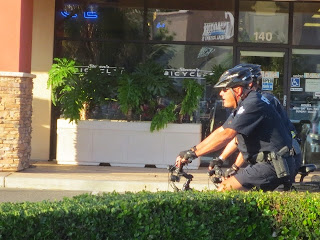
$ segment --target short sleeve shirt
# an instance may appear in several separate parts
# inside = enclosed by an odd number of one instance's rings
[[[296,130],[294,126],[288,117],[287,113],[285,111],[282,106],[280,102],[273,94],[266,92],[261,92],[261,94],[269,100],[271,104],[275,107],[276,111],[280,114],[280,116],[284,122],[284,123],[290,133],[292,131],[296,132]]]
[[[243,153],[244,159],[248,160],[259,152],[278,152],[282,147],[287,146],[291,149],[291,137],[281,117],[267,98],[255,91],[251,91],[244,100],[240,101],[238,106],[231,114],[223,125],[224,128],[229,128],[233,129],[237,132],[238,150]]]

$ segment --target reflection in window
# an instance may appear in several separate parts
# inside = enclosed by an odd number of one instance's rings
[[[314,113],[314,108],[317,108],[318,104],[320,101],[320,50],[312,49],[293,49],[293,64],[290,90],[291,94],[291,98],[290,115],[291,119],[298,121],[303,120],[311,120]]]
[[[242,42],[269,43],[288,43],[288,3],[283,3],[267,1],[240,1],[239,24],[239,41]]]
[[[293,30],[293,44],[298,45],[320,45],[320,3],[295,3],[294,6]]]
[[[227,47],[207,45],[208,46],[196,45],[184,45],[162,44],[149,44],[147,50],[148,48],[149,55],[148,57],[160,63],[165,66],[172,68],[177,68],[195,69],[206,70],[211,71],[214,65],[222,65],[227,67],[231,67],[232,63],[232,47]]]
[[[149,30],[149,39],[152,40],[179,41],[220,42],[232,42],[234,33],[234,17],[233,12],[225,11],[211,11],[189,10],[171,10],[162,11],[158,9],[150,9],[148,22]]]
[[[284,52],[273,52],[251,51],[240,51],[241,56],[240,57],[240,63],[253,63],[261,65],[262,75],[262,80],[261,84],[262,86],[262,90],[270,91],[283,103],[283,96],[284,64]]]
[[[56,57],[64,57],[74,59],[80,64],[85,65],[93,64],[102,66],[106,65],[114,67],[124,67],[129,70],[134,68],[136,64],[142,61],[142,44],[128,43],[124,43],[120,42],[116,43],[111,42],[89,41],[80,41],[65,40],[61,41],[56,41]]]

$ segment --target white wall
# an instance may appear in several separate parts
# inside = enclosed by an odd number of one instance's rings
[[[34,80],[33,97],[32,133],[31,150],[31,160],[49,160],[50,134],[51,104],[51,92],[47,88],[48,71],[51,68],[53,56],[54,28],[55,0],[34,0],[33,17],[33,27],[32,50],[32,59],[31,72],[37,76]]]
[[[169,165],[173,165],[179,152],[184,149],[187,149],[197,144],[201,141],[201,124],[169,124],[166,128],[159,131],[150,132],[150,122],[117,122],[106,120],[97,120],[79,121],[78,125],[69,122],[69,120],[62,119],[58,119],[57,136],[57,159],[58,164],[86,165],[98,165],[104,163],[108,163],[112,166],[145,167],[145,165],[154,165],[159,168],[165,168]],[[200,159],[196,159],[187,167],[190,169],[197,169],[200,164]]]

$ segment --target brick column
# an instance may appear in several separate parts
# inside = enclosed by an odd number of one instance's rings
[[[0,171],[19,171],[28,167],[31,153],[31,126],[32,104],[32,92],[33,84],[32,80],[35,76],[31,74],[32,27],[33,17],[33,0],[14,0],[6,1],[2,0],[0,4],[2,11],[0,15],[0,22],[4,23],[1,28],[2,34],[0,41],[0,135]]]
[[[19,171],[29,167],[29,163],[31,151],[31,131],[32,103],[32,92],[33,84],[32,79],[36,76],[26,73],[0,72],[0,171]]]

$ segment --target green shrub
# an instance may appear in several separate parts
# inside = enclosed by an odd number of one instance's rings
[[[184,239],[279,239],[319,239],[320,235],[319,229],[320,195],[315,193],[311,194],[305,193],[288,193],[236,192],[220,193],[212,191],[199,192],[192,191],[175,193],[169,192],[163,192],[151,193],[147,192],[119,194],[115,193],[110,193],[97,196],[83,195],[57,202],[23,203],[6,203],[0,204],[0,239],[112,239]]]

